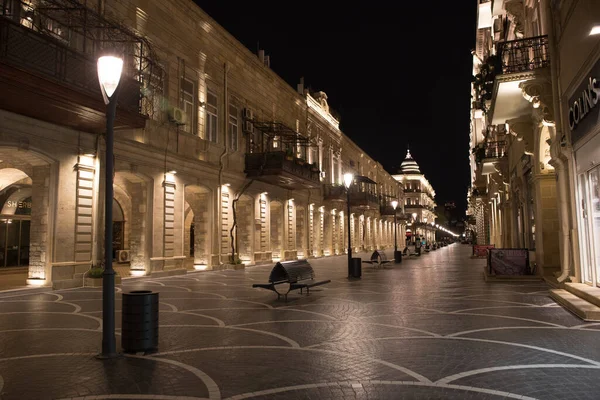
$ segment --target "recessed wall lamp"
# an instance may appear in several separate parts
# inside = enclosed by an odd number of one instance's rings
[[[167,172],[170,174],[174,175],[178,172],[176,170],[171,170]]]
[[[225,183],[224,186],[229,187],[232,185],[229,183]]]
[[[593,26],[592,27],[589,34],[591,36],[595,35],[599,35],[600,33],[600,24],[597,24]]]

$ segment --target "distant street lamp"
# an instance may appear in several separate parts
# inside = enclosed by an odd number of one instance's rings
[[[351,235],[350,231],[351,227],[350,222],[350,194],[349,190],[352,183],[354,179],[354,175],[351,173],[346,173],[343,175],[344,185],[346,187],[347,197],[347,208],[348,242],[348,276],[352,276],[351,270],[352,260]]]
[[[402,262],[402,257],[401,252],[398,251],[397,240],[397,216],[396,209],[398,205],[398,201],[396,200],[392,200],[391,204],[394,210],[394,258],[396,263],[398,263]]]
[[[105,359],[117,357],[115,333],[115,272],[112,265],[113,235],[112,231],[113,182],[114,158],[113,154],[114,140],[114,122],[115,118],[119,83],[123,67],[123,59],[115,56],[103,56],[98,58],[97,65],[98,77],[104,101],[107,107],[106,114],[105,191],[105,238],[104,242],[105,252],[105,265],[103,276],[102,298],[103,302],[102,314],[103,318],[102,333],[102,352],[98,357]]]

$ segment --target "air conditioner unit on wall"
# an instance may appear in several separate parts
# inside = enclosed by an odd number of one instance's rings
[[[169,120],[174,123],[178,125],[185,125],[187,122],[187,116],[184,110],[177,107],[171,107],[169,110]]]
[[[243,118],[247,120],[252,120],[253,118],[253,114],[252,110],[248,108],[244,108],[243,111]]]
[[[248,121],[243,121],[243,132],[246,133],[252,133],[253,131],[253,124],[251,121],[247,120]]]
[[[118,250],[116,253],[117,262],[120,263],[125,263],[130,261],[130,250]]]

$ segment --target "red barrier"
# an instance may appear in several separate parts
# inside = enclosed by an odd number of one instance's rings
[[[487,257],[488,253],[488,250],[491,249],[495,248],[495,245],[491,244],[492,245],[473,245],[473,256],[476,257]]]

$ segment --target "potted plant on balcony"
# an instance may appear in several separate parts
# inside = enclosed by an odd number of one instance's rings
[[[291,148],[287,148],[286,151],[286,156],[285,154],[286,160],[293,161],[294,159],[294,154],[292,149]]]

